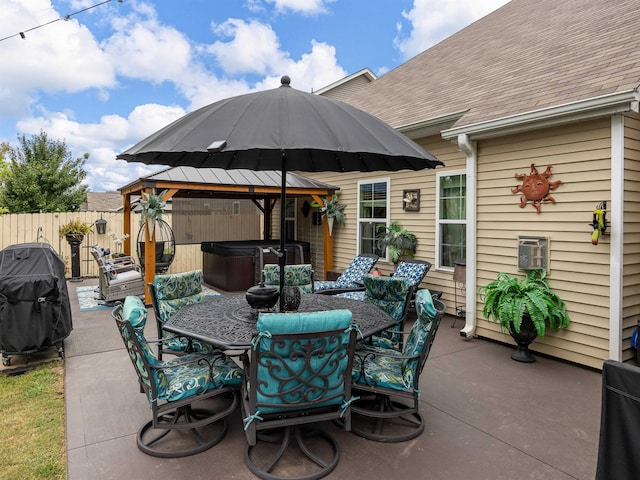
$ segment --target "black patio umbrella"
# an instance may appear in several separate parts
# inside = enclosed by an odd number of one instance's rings
[[[216,102],[188,114],[163,128],[117,156],[125,161],[174,166],[212,167],[228,169],[282,170],[280,245],[279,255],[281,291],[284,283],[285,247],[285,202],[287,169],[310,172],[325,171],[378,171],[419,170],[444,164],[408,138],[377,118],[343,102],[290,88],[290,78],[284,75],[278,88],[234,97]]]

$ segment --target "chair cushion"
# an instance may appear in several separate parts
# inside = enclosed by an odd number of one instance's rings
[[[196,294],[180,298],[177,298],[169,300],[157,300],[158,308],[160,314],[161,320],[163,324],[177,312],[182,307],[190,304],[203,302],[206,298],[204,293],[201,292]]]
[[[407,340],[405,344],[403,353],[407,356],[419,355],[425,347],[425,343],[433,325],[433,321],[437,315],[437,311],[434,305],[432,295],[428,289],[424,289],[417,292],[416,297],[416,308],[417,318],[410,331]],[[403,374],[407,379],[411,379],[415,376],[418,359],[404,360],[403,365]]]
[[[425,276],[432,265],[428,263],[400,262],[393,275],[395,277],[399,277],[406,278],[412,286],[417,287]]]
[[[309,312],[275,313],[260,313],[257,324],[257,328],[258,332],[268,332],[272,334],[291,333],[299,333],[329,330],[346,329],[351,325],[352,313],[348,310],[333,310],[329,311]]]
[[[337,285],[342,288],[349,287],[353,285],[357,285],[364,275],[371,271],[378,259],[374,257],[356,256],[342,274],[336,280]]]
[[[405,307],[408,300],[408,294],[411,286],[407,280],[403,278],[391,277],[383,277],[371,275],[364,275],[363,282],[365,286],[365,299],[374,304],[380,308],[393,318],[398,321],[402,320],[405,312]]]
[[[403,359],[392,356],[401,354],[395,350],[372,346],[368,345],[358,344],[354,357],[352,373],[352,379],[353,383],[358,384],[382,387],[402,391],[410,389],[412,384],[411,379],[405,378],[403,374]]]
[[[195,360],[203,357],[198,354],[188,354],[164,363],[165,368],[157,372],[158,400],[175,401],[225,385],[240,385],[243,378],[243,371],[231,358],[218,354],[206,356],[207,362]],[[208,362],[213,365],[211,371]],[[184,363],[194,359],[192,363]]]
[[[177,274],[156,275],[154,279],[154,284],[157,300],[172,300],[187,297],[198,294],[202,292],[203,275],[201,269]]]
[[[313,293],[312,280],[313,272],[312,265],[308,264],[298,264],[294,265],[285,265],[285,275],[284,284],[291,286],[299,286],[302,293]],[[266,264],[263,269],[264,279],[265,285],[274,286],[279,288],[280,280],[280,267],[276,264]]]
[[[331,311],[296,313],[261,313],[258,320],[257,327],[259,334],[255,348],[259,353],[257,357],[257,377],[259,385],[255,385],[258,408],[261,413],[270,413],[292,411],[301,408],[300,404],[314,402],[314,408],[332,405],[341,405],[344,401],[344,372],[348,365],[349,359],[346,351],[349,342],[352,313],[348,310],[335,310]],[[339,329],[342,333],[329,342],[328,337],[279,340],[272,340],[271,335],[286,333],[304,333],[330,331]]]
[[[125,299],[122,310],[122,318],[130,322],[134,329],[142,331],[144,329],[147,317],[147,310],[142,300],[136,296],[127,296]]]
[[[116,273],[115,271],[109,271],[110,277],[110,285],[116,285],[121,284],[135,280],[142,279],[142,275],[139,271],[135,270],[127,270],[129,271],[120,272]]]
[[[333,296],[337,297],[363,301],[364,299],[365,301],[365,291],[360,290],[362,291],[356,291],[340,293]]]

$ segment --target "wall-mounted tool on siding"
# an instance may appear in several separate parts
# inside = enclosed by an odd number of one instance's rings
[[[593,245],[597,245],[600,236],[604,234],[607,228],[606,211],[606,201],[599,203],[593,213],[593,220],[590,224],[594,230],[592,234],[591,239]]]

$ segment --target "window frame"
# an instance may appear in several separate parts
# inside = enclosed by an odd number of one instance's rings
[[[391,177],[385,177],[383,178],[360,180],[357,183],[356,206],[357,215],[356,242],[356,248],[357,254],[361,254],[361,224],[372,220],[376,220],[376,223],[384,223],[387,228],[390,224],[391,192]],[[375,184],[378,183],[386,183],[386,208],[385,206],[386,216],[384,219],[380,218],[362,218],[360,214],[361,210],[360,205],[361,207],[361,186],[369,184]],[[387,252],[385,249],[385,257],[379,257],[385,261],[389,261]]]
[[[465,230],[468,223],[468,211],[466,207],[466,203],[468,196],[468,178],[467,171],[463,169],[461,170],[454,170],[440,171],[436,172],[436,184],[435,239],[435,253],[434,258],[436,269],[453,273],[455,266],[442,265],[441,251],[442,251],[441,227],[443,224],[454,225],[465,225]],[[460,219],[444,220],[440,218],[441,190],[441,177],[464,176],[465,182],[465,219]]]

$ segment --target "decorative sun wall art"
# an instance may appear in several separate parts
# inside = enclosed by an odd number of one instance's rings
[[[551,182],[548,180],[552,175],[551,170],[552,166],[547,166],[546,170],[541,175],[533,164],[531,164],[531,170],[529,174],[515,174],[515,179],[522,180],[522,184],[512,188],[512,193],[522,193],[520,200],[520,208],[524,208],[529,200],[538,213],[540,213],[541,203],[546,202],[555,203],[555,199],[548,192],[556,190],[562,182],[561,180]]]

